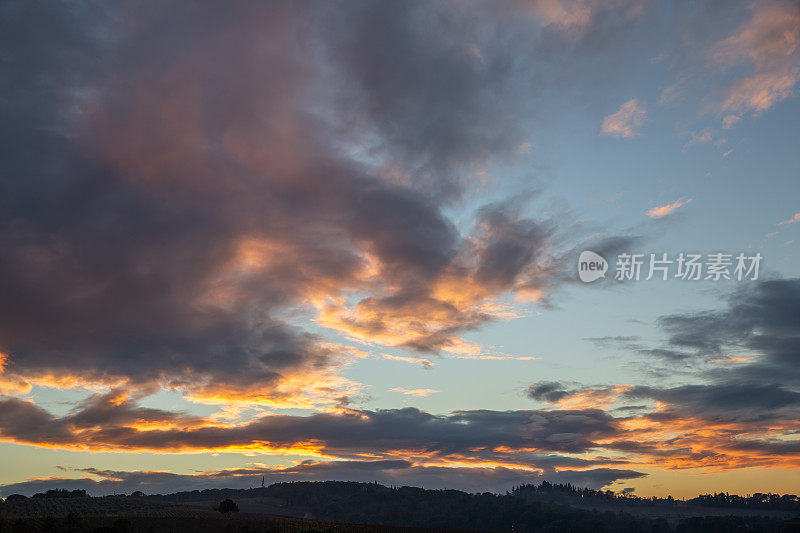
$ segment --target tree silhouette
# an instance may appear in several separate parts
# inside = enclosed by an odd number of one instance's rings
[[[228,520],[230,517],[230,512],[239,512],[238,506],[233,500],[229,499],[224,499],[226,500],[221,501],[217,510],[223,514],[227,514]]]

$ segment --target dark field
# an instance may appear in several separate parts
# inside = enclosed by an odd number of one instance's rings
[[[213,533],[219,532],[232,533],[297,533],[332,532],[377,533],[381,532],[398,533],[456,532],[461,530],[436,528],[417,528],[382,525],[351,524],[326,521],[273,516],[241,515],[227,519],[218,515],[214,516],[172,516],[129,516],[125,517],[97,516],[54,518],[19,518],[5,522],[0,528],[1,532],[24,533],[49,532],[92,533]]]

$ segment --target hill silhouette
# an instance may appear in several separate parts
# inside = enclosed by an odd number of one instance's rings
[[[0,503],[0,532],[69,531],[76,532],[190,531],[197,533],[208,531],[373,531],[392,531],[404,528],[420,531],[523,531],[536,532],[559,531],[627,532],[708,531],[797,531],[800,527],[800,503],[796,496],[760,494],[744,497],[725,494],[705,495],[686,501],[677,501],[671,498],[639,498],[631,495],[546,483],[520,486],[503,495],[489,493],[471,494],[456,490],[435,490],[412,487],[389,487],[375,483],[327,481],[280,483],[254,489],[208,489],[157,495],[135,494],[91,497],[80,491],[52,490],[29,497],[14,495]],[[223,500],[234,500],[242,511],[227,521],[215,510]]]

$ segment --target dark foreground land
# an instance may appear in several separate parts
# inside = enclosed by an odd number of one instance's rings
[[[631,498],[619,499],[608,493],[548,485],[521,487],[505,495],[473,494],[452,490],[426,490],[412,487],[392,488],[376,484],[345,482],[317,482],[313,483],[283,483],[250,490],[217,489],[148,496],[142,494],[89,497],[80,492],[52,491],[29,498],[10,497],[0,504],[0,533],[68,532],[73,533],[153,533],[370,532],[454,532],[459,531],[590,532],[800,532],[800,504],[795,497],[762,497],[746,500],[724,495],[685,502]],[[215,510],[221,500],[234,499],[240,510],[228,518]]]

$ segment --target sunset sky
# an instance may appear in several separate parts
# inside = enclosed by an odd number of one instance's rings
[[[261,481],[333,479],[494,492],[545,479],[650,496],[690,497],[706,491],[799,493],[800,484],[800,6],[797,1],[509,0],[255,2],[11,0],[0,8],[0,496],[62,487],[100,494],[259,486]],[[762,254],[758,279],[663,279],[614,280],[613,270],[619,253],[678,254]],[[578,254],[588,249],[611,263],[606,278],[585,284],[578,280]]]

